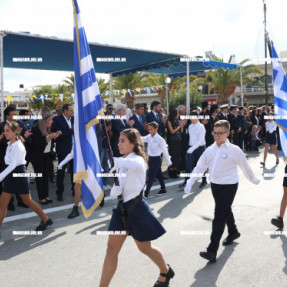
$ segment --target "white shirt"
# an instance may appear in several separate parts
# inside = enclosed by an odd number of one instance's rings
[[[203,146],[206,144],[205,139],[205,135],[206,131],[204,125],[202,124],[199,121],[195,124],[190,124],[188,131],[189,131],[189,146],[191,147],[188,151],[188,153],[191,153],[198,148],[198,147]]]
[[[250,166],[247,161],[245,156],[243,152],[239,147],[232,144],[228,140],[219,147],[216,142],[214,143],[205,150],[201,156],[196,166],[193,170],[190,178],[187,183],[190,190],[192,186],[197,179],[201,178],[203,173],[209,168],[209,178],[211,183],[224,185],[229,184],[234,184],[238,183],[239,177],[238,170],[237,166],[239,166],[246,178],[254,184],[258,184],[259,180],[255,176]]]
[[[276,121],[267,121],[265,125],[266,127],[266,132],[273,133],[275,131],[276,131],[277,126],[275,122]]]
[[[64,115],[63,115],[70,129],[72,129],[71,118],[69,119]]]
[[[51,144],[52,140],[49,140],[44,150],[44,153],[49,153],[51,150]]]
[[[128,108],[126,108],[126,120],[129,120],[132,115],[132,113],[130,109]]]
[[[166,159],[168,166],[170,162],[171,164],[170,157],[170,156],[168,152],[166,143],[164,139],[157,133],[152,137],[150,134],[146,136],[142,137],[141,137],[144,142],[148,144],[147,148],[148,150],[148,155],[153,157],[157,156],[161,156],[162,152]]]
[[[121,192],[114,192],[115,184],[111,191],[111,196],[118,196],[122,193],[123,202],[126,202],[138,196],[143,189],[145,185],[146,177],[146,172],[147,166],[142,156],[137,155],[133,152],[126,157],[118,158],[114,158],[115,166],[117,169],[117,173],[122,174],[126,174],[126,177],[119,177],[119,180]]]
[[[5,164],[9,166],[6,169],[0,173],[0,182],[18,166],[21,165],[25,165],[26,163],[25,156],[26,158],[26,151],[24,146],[21,141],[22,140],[19,140],[14,142],[14,143],[10,145],[10,141],[9,140],[4,160],[5,160]]]

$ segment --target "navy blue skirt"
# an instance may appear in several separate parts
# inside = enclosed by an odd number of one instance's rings
[[[3,191],[7,193],[14,194],[29,194],[29,178],[27,177],[13,177],[13,173],[22,174],[27,173],[27,170],[25,165],[21,165],[16,167],[13,171],[6,176],[4,180],[4,184]]]
[[[267,132],[266,137],[266,143],[270,144],[271,145],[276,145],[276,131],[275,131],[272,133]]]
[[[138,241],[142,242],[154,240],[158,238],[163,235],[166,231],[158,220],[153,213],[145,199],[141,198],[140,200],[134,208],[132,212],[128,217],[126,225],[128,226],[125,228],[121,221],[120,210],[118,203],[113,209],[113,212],[111,220],[107,231],[127,231],[132,237]],[[124,205],[125,209],[127,210],[134,200],[134,199],[127,201]]]
[[[283,187],[287,187],[287,164],[285,167],[285,172],[283,182]]]

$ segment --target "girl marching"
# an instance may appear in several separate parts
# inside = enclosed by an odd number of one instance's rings
[[[155,240],[164,234],[165,230],[152,212],[146,201],[142,196],[146,178],[146,171],[147,167],[146,160],[146,156],[144,152],[144,145],[139,133],[137,130],[131,128],[121,132],[118,145],[120,153],[124,156],[121,158],[114,158],[115,165],[111,172],[116,169],[119,174],[125,174],[125,177],[119,177],[120,186],[112,186],[111,195],[116,196],[122,196],[124,210],[129,214],[125,223],[122,217],[121,208],[122,206],[120,202],[113,210],[113,214],[108,228],[109,232],[115,232],[109,236],[108,244],[100,282],[100,287],[108,287],[117,268],[118,259],[118,255],[128,235],[132,236],[139,250],[150,258],[158,267],[160,271],[160,275],[153,287],[168,287],[170,279],[174,277],[174,272],[170,266],[165,263],[163,256],[160,250],[151,244],[151,240]]]
[[[6,151],[5,160],[7,167],[0,175],[0,182],[4,180],[4,188],[0,202],[0,228],[6,213],[8,204],[13,194],[19,194],[25,204],[31,208],[41,219],[40,225],[36,229],[36,231],[42,231],[46,229],[48,225],[52,225],[53,223],[51,219],[45,214],[41,208],[31,197],[29,190],[29,178],[24,175],[27,174],[25,157],[26,155],[26,151],[24,146],[22,137],[20,135],[20,128],[17,122],[11,121],[7,122],[4,128],[4,135],[8,142],[8,146]],[[20,177],[16,176],[21,173]]]

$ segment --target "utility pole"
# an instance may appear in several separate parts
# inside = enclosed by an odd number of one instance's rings
[[[267,38],[266,21],[266,5],[265,1],[267,0],[263,0],[264,8],[264,39],[265,55],[265,104],[267,107],[268,101],[268,91],[267,72]]]

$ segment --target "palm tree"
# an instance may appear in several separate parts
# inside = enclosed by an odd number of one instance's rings
[[[240,87],[240,70],[239,68],[231,70],[218,69],[214,71],[208,71],[206,74],[206,79],[201,82],[209,85],[208,89],[209,93],[212,88],[217,94],[217,102],[219,105],[228,103],[228,97],[234,93],[236,87]],[[243,85],[252,83],[253,84],[261,85],[260,81],[258,80],[251,79],[250,74],[254,73],[255,74],[263,75],[263,71],[254,65],[250,65],[242,66],[250,59],[245,59],[238,64],[242,67],[242,79]],[[228,63],[230,63],[232,59],[232,56],[230,56]],[[215,57],[217,61],[224,61],[216,57]]]
[[[72,73],[71,75],[66,77],[63,81],[68,87],[68,90],[74,92],[74,74]]]
[[[130,93],[126,92],[124,96],[125,96],[124,100],[128,108],[132,109],[134,108],[135,94],[133,90],[137,88],[140,88],[144,86],[144,79],[146,78],[146,74],[145,74],[141,72],[137,72],[135,73],[131,73],[126,75],[122,75],[115,78],[114,77],[113,88],[117,90],[127,89],[131,89]]]
[[[105,79],[103,79],[99,78],[98,80],[97,78],[97,81],[99,89],[100,92],[102,97],[105,98],[107,98],[106,93],[109,89],[109,81],[107,82],[105,82]]]
[[[145,82],[146,86],[155,86],[157,87],[157,91],[161,105],[164,107],[166,98],[166,82],[165,82],[168,75],[164,74],[155,74],[149,73],[148,75],[147,73],[147,78]],[[182,79],[180,78],[171,78],[171,82],[168,84],[168,88],[171,94],[172,95],[174,91],[175,92],[178,87],[182,85]]]

